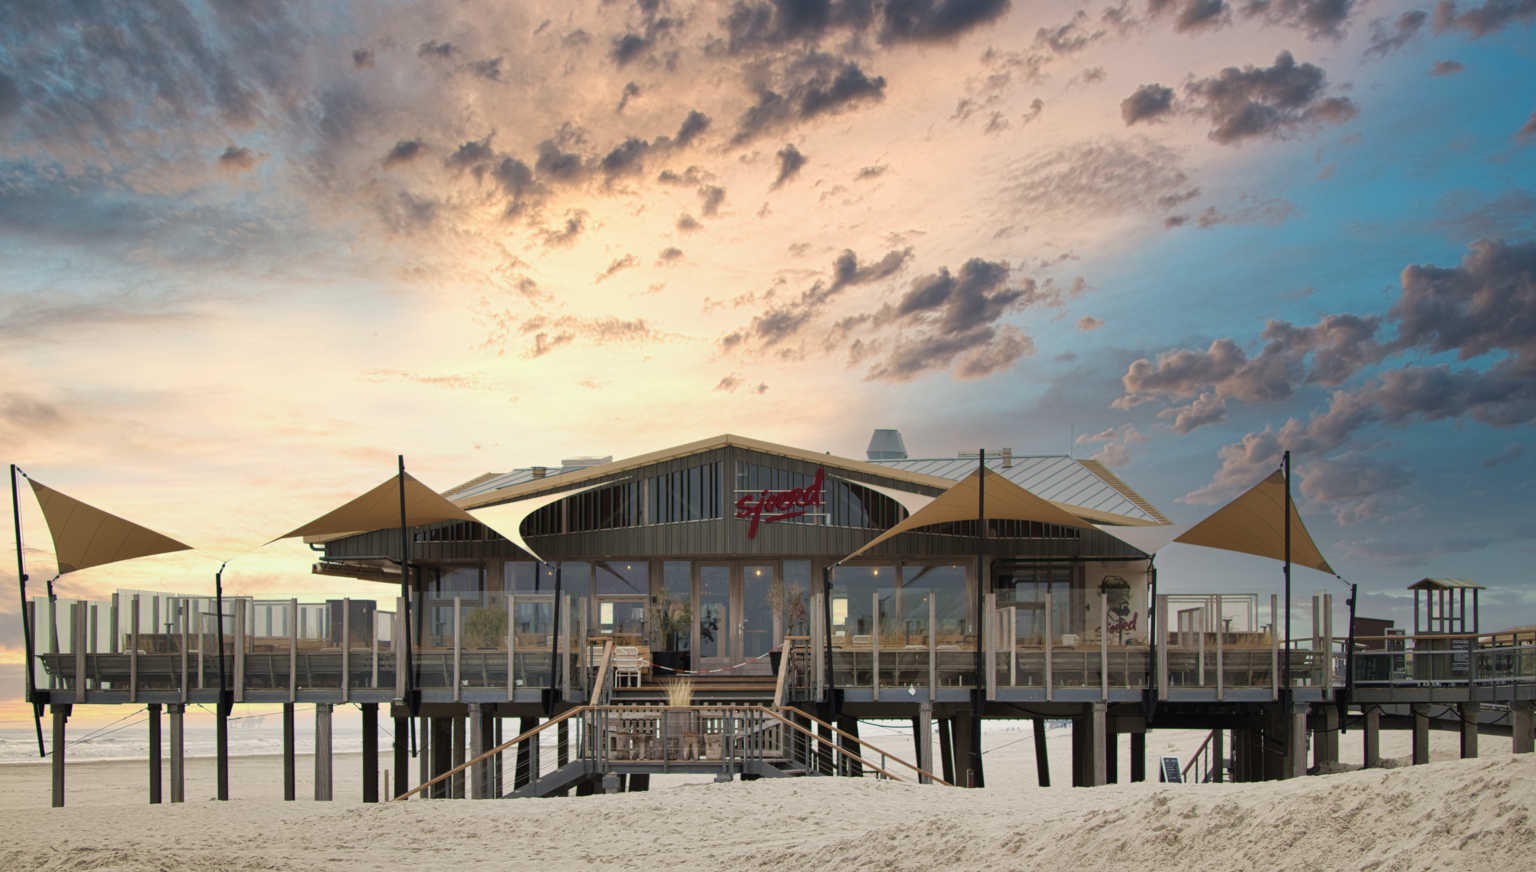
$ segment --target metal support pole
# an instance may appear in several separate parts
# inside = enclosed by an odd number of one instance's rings
[[[393,764],[394,774],[393,797],[397,797],[409,791],[409,736],[412,726],[412,719],[408,717],[393,717],[394,727],[393,745],[394,757]]]
[[[1032,725],[1038,782],[1040,787],[1050,787],[1050,777],[1045,718],[1033,718]]]
[[[1091,781],[1092,786],[1102,786],[1108,783],[1107,760],[1107,703],[1097,702],[1091,704],[1091,718],[1092,722],[1091,741],[1092,766]]]
[[[228,766],[228,719],[232,705],[228,687],[224,649],[224,612],[222,602],[222,573],[226,564],[222,564],[216,575],[216,616],[218,649],[219,697],[216,712],[217,800],[226,802],[229,797]]]
[[[52,767],[52,808],[62,808],[65,804],[65,768],[66,746],[66,723],[72,708],[68,705],[51,705],[53,742]]]
[[[31,613],[27,599],[26,584],[28,578],[25,569],[17,480],[18,468],[13,463],[10,467],[19,592],[24,636],[24,682],[25,700],[33,705],[34,721],[40,758],[46,755],[41,724],[42,708],[35,684],[35,659],[32,621],[27,618]]]
[[[1284,614],[1285,618],[1284,637],[1283,687],[1288,690],[1292,687],[1291,674],[1291,652],[1292,648],[1291,627],[1291,602],[1292,598],[1291,585],[1291,495],[1290,484],[1291,472],[1290,451],[1286,450],[1283,455],[1285,491],[1283,528],[1284,532]]]
[[[360,705],[362,717],[362,802],[367,803],[379,803],[378,733],[378,703],[364,703]]]
[[[975,612],[976,642],[976,669],[974,687],[972,694],[972,716],[978,720],[985,711],[985,683],[983,679],[985,632],[983,616],[984,608],[984,598],[987,582],[985,567],[986,561],[987,525],[985,506],[986,451],[981,448],[978,461],[978,519]],[[980,749],[976,748],[975,754],[979,762]]]

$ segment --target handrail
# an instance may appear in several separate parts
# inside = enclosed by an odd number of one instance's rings
[[[773,711],[761,706],[742,707],[748,710],[755,709],[763,712],[818,742],[828,746],[834,751],[854,760],[894,781],[902,782],[903,779],[843,748],[838,747],[825,738],[820,736]],[[941,781],[946,786],[954,786]]]
[[[1190,770],[1200,758],[1213,738],[1215,737],[1217,731],[1213,730],[1207,735],[1205,740],[1191,758],[1190,762],[1183,767],[1181,771],[1181,777],[1187,782],[1187,775]]]
[[[609,701],[608,684],[607,680],[614,648],[613,639],[606,639],[596,679],[593,685],[593,690],[588,702],[595,705],[604,705]]]
[[[591,710],[595,706],[581,706],[549,719],[543,724],[516,737],[424,783],[409,791],[394,798],[390,801],[404,800],[427,788],[437,784],[463,771],[480,762],[509,749],[521,742],[529,739],[552,726],[564,721],[577,714]]]
[[[778,709],[783,707],[786,679],[791,666],[794,648],[787,637],[781,645],[781,654],[773,704],[773,708]]]
[[[899,763],[916,772],[933,780],[934,782],[953,787],[951,783],[904,760],[897,756],[884,751],[854,735],[847,733],[816,717],[805,712],[797,710],[797,713],[829,729],[835,733],[850,739],[865,747]],[[838,748],[841,753],[849,753],[844,749]]]

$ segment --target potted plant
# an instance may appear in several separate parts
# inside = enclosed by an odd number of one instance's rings
[[[685,671],[690,668],[689,646],[693,616],[690,602],[685,599],[674,597],[664,590],[652,607],[652,623],[660,637],[660,646],[663,650],[651,652],[653,665],[668,670]]]
[[[478,607],[469,613],[465,619],[462,634],[463,642],[466,648],[488,648],[495,649],[503,646],[507,637],[507,615],[504,609],[485,607]]]

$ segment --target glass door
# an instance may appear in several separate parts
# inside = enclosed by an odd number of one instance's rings
[[[698,658],[696,669],[704,670],[724,668],[733,665],[733,639],[731,566],[727,564],[698,564],[698,589],[695,630],[696,638],[694,649]]]
[[[780,586],[775,584],[775,567],[771,565],[749,565],[744,567],[742,575],[739,632],[739,662],[750,661],[767,654],[775,645],[775,600],[783,595]]]

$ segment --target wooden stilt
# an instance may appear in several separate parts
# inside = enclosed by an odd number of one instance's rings
[[[1412,740],[1412,765],[1423,765],[1429,763],[1430,759],[1429,742],[1429,707],[1425,705],[1412,705],[1412,712],[1414,717]]]
[[[1133,783],[1146,782],[1146,742],[1147,736],[1145,732],[1130,733],[1130,781]]]
[[[169,751],[170,755],[170,803],[185,803],[185,777],[184,704],[169,704],[167,707],[170,731]]]
[[[1044,718],[1034,718],[1032,722],[1032,728],[1037,769],[1037,779],[1040,787],[1050,787],[1050,776],[1046,729],[1046,722]]]
[[[66,723],[71,710],[70,705],[51,705],[53,742],[52,749],[52,808],[62,808],[65,804]]]
[[[1363,731],[1364,736],[1363,763],[1363,768],[1377,768],[1380,764],[1380,706],[1369,705],[1365,707],[1364,715],[1365,727]]]
[[[316,708],[314,797],[316,801],[332,801],[332,713],[333,703],[317,703]]]
[[[1476,702],[1460,703],[1458,707],[1461,721],[1460,742],[1461,759],[1470,759],[1477,758],[1479,754],[1478,744],[1481,704]]]
[[[1093,786],[1101,786],[1107,783],[1108,774],[1107,763],[1107,738],[1108,734],[1107,715],[1107,703],[1092,703],[1090,715],[1091,721],[1091,749],[1092,759],[1091,772],[1087,773]]]
[[[161,704],[147,704],[149,741],[149,804],[162,804],[162,745],[161,722]]]
[[[360,705],[362,717],[362,745],[363,749],[362,774],[362,802],[367,803],[379,803],[378,728],[378,703],[364,703]]]
[[[466,760],[466,734],[467,718],[457,716],[452,718],[453,738],[453,747],[452,768],[456,769],[464,764]],[[467,796],[466,785],[466,773],[461,771],[453,776],[451,780],[450,797],[463,799]]]
[[[951,784],[955,784],[954,761],[952,742],[952,734],[953,718],[943,718],[938,721],[938,731],[940,762],[942,769],[941,776]]]
[[[409,733],[412,722],[409,717],[395,717],[393,742],[394,760],[393,771],[395,780],[393,797],[397,797],[409,790],[409,768],[410,764],[409,745]]]
[[[296,797],[295,724],[295,703],[284,703],[283,708],[283,755],[284,801],[295,801]]]

